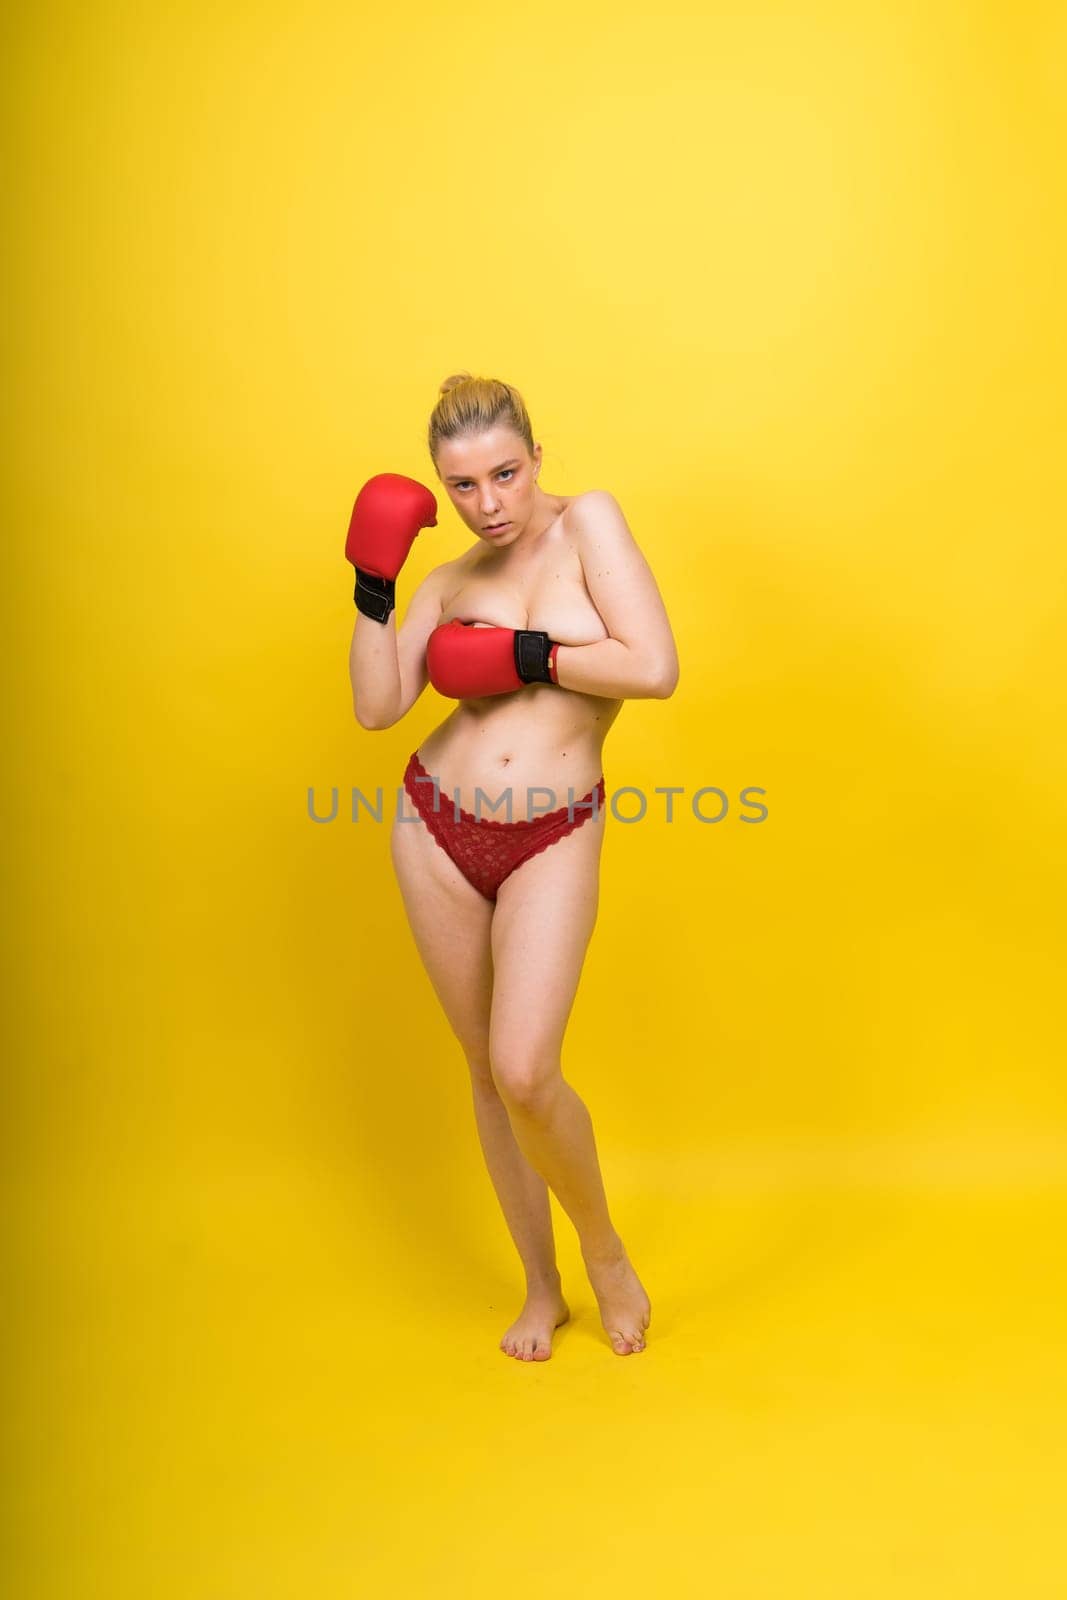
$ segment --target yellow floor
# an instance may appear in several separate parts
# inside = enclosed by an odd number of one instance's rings
[[[13,1449],[8,1595],[118,1600],[322,1600],[352,1596],[714,1595],[730,1600],[856,1600],[876,1596],[1060,1600],[1067,1592],[1064,1534],[1067,1180],[1057,1150],[914,1149],[731,1151],[683,1160],[613,1162],[613,1213],[654,1304],[647,1351],[619,1358],[606,1343],[568,1221],[556,1210],[559,1257],[573,1314],[547,1364],[510,1361],[496,1343],[518,1306],[519,1281],[503,1228],[488,1216],[472,1238],[449,1205],[419,1233],[385,1193],[370,1214],[345,1176],[308,1170],[118,1170],[24,1182],[9,1209],[26,1252],[7,1319],[17,1390],[8,1407]]]

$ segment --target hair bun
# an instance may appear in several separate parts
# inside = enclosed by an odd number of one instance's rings
[[[436,469],[439,445],[445,440],[470,438],[498,426],[510,429],[522,439],[529,454],[533,456],[535,448],[529,416],[519,391],[498,378],[461,371],[450,375],[440,384],[427,429],[427,445]]]

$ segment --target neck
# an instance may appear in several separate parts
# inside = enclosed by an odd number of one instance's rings
[[[550,495],[543,491],[537,489],[533,509],[526,525],[515,540],[508,546],[508,550],[524,550],[538,544],[542,536],[561,514],[566,503],[562,498]]]

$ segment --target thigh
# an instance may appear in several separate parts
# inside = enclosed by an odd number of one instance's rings
[[[415,819],[411,821],[394,820],[390,840],[392,860],[415,943],[433,987],[453,1031],[467,1055],[488,1065],[489,1029],[493,976],[490,939],[493,905],[474,889],[437,843],[404,795],[403,813]]]
[[[602,807],[599,814],[518,867],[500,887],[491,935],[494,972],[490,1049],[494,1065],[518,1074],[557,1062],[598,909],[600,861],[606,813]]]

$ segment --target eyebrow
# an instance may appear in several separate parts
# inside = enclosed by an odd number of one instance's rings
[[[500,471],[507,467],[519,465],[518,458],[513,458],[491,469],[491,474]],[[446,481],[451,482],[466,481],[470,478],[470,474],[456,474],[447,476]]]

